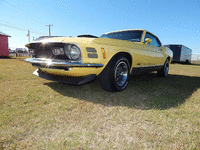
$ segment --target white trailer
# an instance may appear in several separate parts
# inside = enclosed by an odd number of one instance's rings
[[[183,45],[174,44],[170,44],[168,45],[164,45],[169,48],[173,51],[173,56],[172,61],[175,62],[180,62],[191,63],[192,51],[193,50]]]

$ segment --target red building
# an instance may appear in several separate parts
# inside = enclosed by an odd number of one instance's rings
[[[5,34],[1,32],[0,33],[0,57],[9,57],[8,41],[8,37],[12,37],[10,36]]]

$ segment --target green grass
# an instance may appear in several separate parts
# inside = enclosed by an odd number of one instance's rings
[[[170,74],[168,78],[163,78],[157,77],[155,73],[133,77],[130,80],[130,84],[124,92],[113,93],[105,92],[100,85],[98,79],[93,82],[80,86],[75,86],[53,82],[36,77],[32,73],[36,68],[24,62],[22,58],[17,58],[13,59],[0,59],[0,149],[61,149],[76,149],[80,150],[87,149],[175,149],[200,149],[200,65],[170,64]]]

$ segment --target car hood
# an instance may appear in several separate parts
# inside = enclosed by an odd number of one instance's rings
[[[86,43],[91,42],[96,38],[90,38],[74,37],[57,37],[55,38],[49,38],[45,39],[37,40],[30,42],[25,45],[26,47],[30,47],[30,45],[38,43]]]
[[[43,39],[39,40],[33,41],[25,45],[25,46],[29,48],[32,44],[41,43],[68,43],[85,44],[95,44],[112,45],[116,45],[114,46],[120,45],[118,46],[123,45],[125,45],[129,43],[134,43],[129,41],[123,40],[114,39],[104,38],[96,38],[80,37],[56,37],[54,38]],[[141,43],[139,42],[134,42],[137,43]]]

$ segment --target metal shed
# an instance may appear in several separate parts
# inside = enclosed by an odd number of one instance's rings
[[[9,57],[8,41],[8,37],[12,37],[8,35],[1,32],[0,33],[0,57]]]

